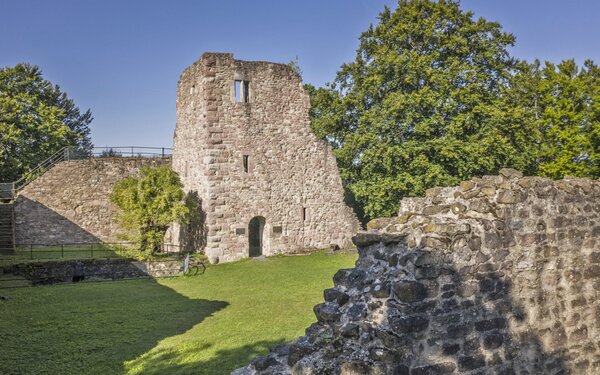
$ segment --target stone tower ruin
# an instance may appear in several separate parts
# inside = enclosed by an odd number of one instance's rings
[[[359,224],[353,212],[344,202],[344,193],[336,162],[329,145],[315,136],[310,129],[309,110],[309,98],[302,86],[301,78],[288,65],[265,62],[236,61],[230,53],[205,53],[199,60],[184,71],[178,83],[177,108],[177,124],[174,137],[173,168],[180,176],[187,194],[195,203],[199,214],[196,222],[174,230],[173,240],[183,245],[204,248],[211,262],[236,260],[244,257],[291,252],[301,249],[326,247],[333,244],[343,247],[348,245]]]

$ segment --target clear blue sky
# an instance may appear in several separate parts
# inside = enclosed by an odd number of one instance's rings
[[[377,15],[385,5],[395,8],[396,0],[309,0],[296,1],[274,0],[194,0],[146,0],[142,1],[110,0],[0,0],[0,66],[10,66],[22,61],[39,65],[47,78],[65,90],[81,109],[91,109],[95,118],[92,124],[92,140],[98,146],[112,145],[171,146],[175,121],[175,101],[177,80],[181,72],[204,52],[233,52],[237,59],[287,62],[298,56],[305,81],[318,86],[332,81],[340,65],[353,59],[359,34],[377,20]],[[505,30],[516,35],[518,43],[512,51],[515,56],[529,60],[536,58],[558,62],[563,59],[574,58],[580,63],[589,58],[600,64],[600,0],[462,0],[462,8],[474,11],[476,16],[500,22]]]

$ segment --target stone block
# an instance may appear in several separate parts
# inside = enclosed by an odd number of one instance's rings
[[[428,295],[428,291],[427,287],[423,284],[418,282],[408,281],[401,281],[394,283],[393,287],[394,293],[394,297],[401,302],[410,303],[418,302],[424,300]]]

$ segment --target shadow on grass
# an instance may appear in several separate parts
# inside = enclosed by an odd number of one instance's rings
[[[269,341],[262,341],[230,349],[219,350],[208,360],[200,360],[186,363],[182,363],[181,358],[193,358],[195,354],[211,348],[213,344],[208,344],[183,349],[179,348],[176,352],[168,351],[152,352],[139,358],[136,364],[130,363],[128,374],[142,374],[147,375],[172,374],[177,375],[190,374],[213,375],[227,374],[236,369],[245,366],[258,356],[267,354],[269,349],[286,342],[284,339]]]
[[[188,298],[152,280],[138,280],[126,282],[77,284],[11,290],[7,300],[0,305],[0,331],[3,337],[2,351],[0,351],[0,373],[5,374],[118,374],[124,371],[123,363],[136,359],[156,346],[162,339],[181,334],[229,305],[227,302]]]

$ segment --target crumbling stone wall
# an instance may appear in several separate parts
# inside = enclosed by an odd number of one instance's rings
[[[100,280],[112,280],[149,277],[156,278],[179,276],[183,270],[182,260],[171,260],[139,262],[127,259],[117,258],[101,259],[53,260],[39,262],[29,262],[4,266],[0,266],[0,274],[10,274],[23,277],[31,281],[33,285],[41,285],[59,283],[72,282],[75,269],[77,262],[81,265],[85,279],[89,281]]]
[[[403,199],[398,217],[378,219],[369,223],[369,231],[354,237],[360,256],[354,269],[340,270],[334,277],[335,287],[324,292],[325,302],[314,307],[318,322],[307,329],[306,335],[289,345],[275,348],[269,356],[256,359],[248,367],[236,370],[235,374],[564,374],[600,374],[600,299],[600,182],[583,179],[568,179],[557,181],[535,177],[522,177],[517,171],[504,169],[499,176],[486,176],[461,183],[459,187],[430,189],[424,198]]]
[[[95,158],[83,160],[64,161],[56,165],[25,187],[16,200],[14,207],[16,244],[46,244],[112,242],[120,241],[118,237],[121,230],[116,219],[118,208],[108,200],[115,183],[128,176],[137,175],[142,166],[170,165],[171,158],[137,158],[121,157],[119,158]]]
[[[205,53],[201,59],[185,70],[179,81],[177,101],[177,125],[174,138],[173,168],[180,176],[187,192],[197,196],[203,219],[201,232],[206,236],[195,236],[205,241],[202,245],[212,262],[235,260],[249,255],[249,224],[252,218],[259,217],[264,219],[262,254],[269,255],[309,247],[322,248],[333,243],[343,247],[350,244],[351,236],[358,230],[358,223],[352,211],[344,203],[344,193],[336,163],[330,147],[311,132],[308,114],[310,103],[299,76],[288,65],[263,62],[250,62],[234,60],[232,54]],[[240,81],[240,88],[247,82],[248,101],[236,102],[236,80]],[[184,242],[190,237],[185,233],[174,233],[174,239]]]

